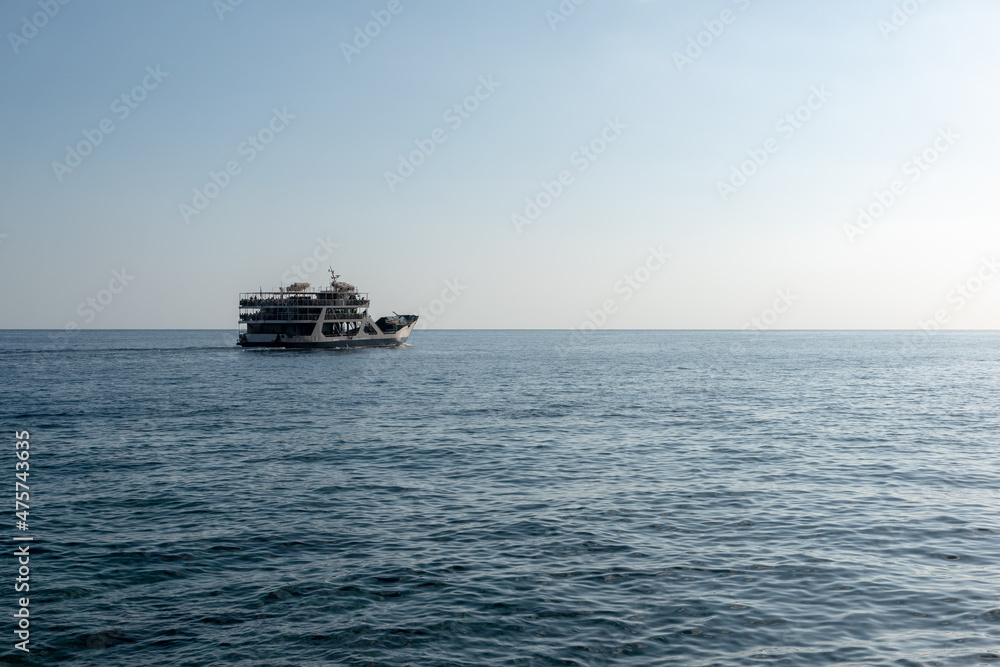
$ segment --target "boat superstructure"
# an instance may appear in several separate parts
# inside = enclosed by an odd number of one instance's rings
[[[370,303],[367,293],[359,292],[355,286],[345,282],[331,269],[331,281],[329,286],[313,291],[309,283],[295,283],[276,292],[241,293],[239,303],[240,332],[237,344],[244,347],[270,347],[303,348],[330,347],[338,348],[357,347],[386,347],[403,345],[418,319],[416,315],[395,315],[373,320],[367,311]]]

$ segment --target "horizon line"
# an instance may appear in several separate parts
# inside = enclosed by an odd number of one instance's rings
[[[531,332],[583,332],[587,333],[612,332],[736,332],[759,333],[832,332],[895,332],[904,333],[908,332],[934,334],[938,333],[987,332],[1000,332],[1000,329],[940,329],[928,330],[919,328],[903,329],[852,328],[778,329],[752,329],[734,328],[722,329],[700,328],[640,328],[616,329],[544,328],[540,329],[518,328],[436,328],[416,330],[427,332],[439,331],[456,332],[464,331]],[[137,328],[91,329],[77,328],[73,332],[150,331],[191,331],[236,332],[234,328]],[[59,328],[0,328],[0,332],[69,332],[68,330]]]

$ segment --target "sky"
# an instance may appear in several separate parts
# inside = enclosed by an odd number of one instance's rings
[[[570,329],[1000,329],[999,118],[1000,4],[987,0],[844,0],[835,3],[747,0],[509,0],[489,2],[259,0],[102,1],[8,0],[0,6],[0,121],[0,328],[236,328],[238,292],[328,281],[328,267],[372,296],[372,314],[416,313],[428,328]]]

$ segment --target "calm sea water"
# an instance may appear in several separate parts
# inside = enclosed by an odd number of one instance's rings
[[[1000,664],[1000,334],[601,332],[576,341],[564,332],[416,332],[408,349],[343,351],[236,350],[233,332],[96,332],[53,342],[45,332],[0,332],[0,418],[8,435],[0,470],[13,488],[15,428],[31,431],[32,645],[30,658],[13,651],[12,616],[2,612],[0,658],[9,664],[146,665],[957,665]],[[15,610],[14,559],[7,553],[0,609]],[[12,553],[14,511],[4,537]]]

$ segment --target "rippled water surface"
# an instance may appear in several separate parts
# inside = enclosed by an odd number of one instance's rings
[[[9,614],[0,655],[7,664],[186,665],[1000,665],[1000,418],[1000,334],[601,332],[576,341],[563,332],[416,332],[408,349],[343,351],[236,350],[229,332],[96,332],[73,335],[67,348],[40,332],[0,332],[0,415],[8,433],[7,477],[13,478],[13,430],[31,431],[32,647],[30,658],[14,653]],[[0,608],[15,609],[13,586],[1,582]],[[15,564],[8,554],[3,574],[12,582]]]

